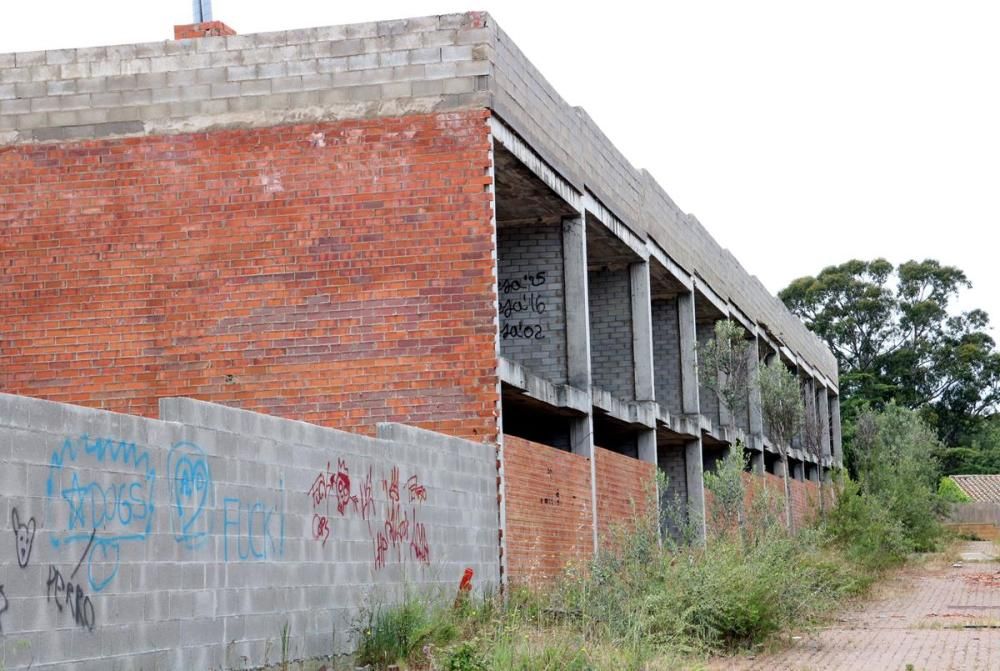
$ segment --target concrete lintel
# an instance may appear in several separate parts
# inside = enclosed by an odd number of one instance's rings
[[[613,418],[626,423],[643,426],[649,428],[655,428],[657,419],[656,403],[651,401],[625,401],[617,398],[607,391],[591,386],[591,400],[593,407],[597,408]]]
[[[493,114],[489,119],[489,125],[494,138],[498,142],[515,156],[518,160],[575,210],[582,210],[582,196],[571,184],[552,168],[526,143],[522,140],[504,123]]]
[[[649,251],[643,238],[638,235],[619,219],[588,191],[583,194],[583,209],[594,216],[599,221],[618,239],[643,260],[648,259]]]
[[[796,355],[795,359],[796,365],[800,370],[800,372],[804,373],[811,379],[815,379],[817,375],[815,369],[802,357],[800,355]]]
[[[501,381],[520,390],[529,397],[547,404],[555,408],[562,408],[576,411],[585,414],[590,413],[591,403],[590,396],[587,392],[568,385],[556,384],[528,371],[518,363],[505,358],[501,357],[499,367]]]
[[[655,260],[676,280],[688,291],[692,291],[694,286],[693,277],[688,273],[679,265],[652,239],[647,239],[646,243],[650,258]]]
[[[702,417],[702,431],[717,441],[727,443],[733,446],[738,441],[745,445],[749,444],[746,433],[741,428],[735,428],[730,425],[723,425],[715,427],[709,418]]]
[[[730,301],[728,304],[729,318],[741,324],[751,337],[756,336],[757,327],[755,322],[743,312],[740,308]]]
[[[684,415],[670,414],[664,407],[657,404],[656,408],[658,428],[662,428],[680,436],[694,438],[700,436],[700,427],[697,421],[690,417]]]
[[[714,291],[706,281],[696,277],[694,283],[695,290],[703,296],[726,318],[730,316],[728,301],[725,300]]]

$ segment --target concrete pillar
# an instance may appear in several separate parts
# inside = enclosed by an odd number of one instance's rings
[[[564,283],[567,371],[568,384],[590,394],[591,384],[590,335],[589,318],[586,226],[583,212],[577,217],[563,219],[563,239]],[[593,426],[592,411],[585,416],[574,419],[570,425],[570,439],[573,453],[588,458],[590,463],[593,550],[598,551],[598,530],[596,478],[596,465],[594,457]]]
[[[765,460],[763,452],[754,451],[751,455],[750,460],[751,472],[755,474],[763,474],[765,471]]]
[[[831,450],[831,438],[829,408],[829,400],[828,391],[825,386],[819,386],[817,393],[817,406],[819,414],[820,441],[821,463],[825,463],[832,455]]]
[[[657,438],[655,429],[641,429],[637,436],[638,458],[642,461],[656,465],[658,463]]]
[[[570,385],[589,393],[591,382],[590,357],[590,338],[587,274],[586,229],[584,219],[580,216],[563,220],[564,291],[567,356],[567,378]]]
[[[763,421],[760,390],[757,380],[759,372],[760,361],[759,356],[759,340],[756,336],[753,343],[748,352],[750,359],[748,363],[749,395],[748,405],[749,425],[752,447],[758,450],[763,450]]]
[[[654,372],[650,270],[648,261],[630,264],[632,331],[635,386],[635,400],[640,401],[654,401]]]
[[[702,443],[700,438],[685,443],[687,501],[688,518],[695,534],[695,542],[700,544],[704,543],[706,536],[706,519],[704,489]]]
[[[807,377],[801,380],[801,385],[804,404],[805,422],[802,446],[808,456],[818,456],[819,450],[819,441],[817,420],[818,416],[816,405],[816,399],[814,383],[812,377]]]
[[[655,393],[650,267],[648,261],[630,264],[632,330],[635,386],[635,397],[637,401],[655,401]],[[656,430],[652,429],[641,429],[637,437],[638,458],[646,463],[658,464]]]
[[[695,304],[693,292],[679,294],[677,298],[678,314],[678,327],[680,338],[681,383],[682,406],[683,413],[696,415],[700,413],[696,346],[697,340],[695,318]]]
[[[835,466],[843,466],[843,455],[842,442],[841,421],[839,397],[833,395],[830,399],[832,454]]]
[[[774,475],[780,477],[784,477],[785,471],[785,464],[780,457],[774,461]]]

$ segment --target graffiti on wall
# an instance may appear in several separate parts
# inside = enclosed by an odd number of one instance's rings
[[[211,472],[206,455],[198,445],[187,441],[179,441],[172,446],[167,456],[167,475],[169,479],[170,509],[170,520],[176,541],[191,549],[199,548],[207,539],[211,531],[210,517],[205,508],[212,506],[214,490]]]
[[[12,526],[15,536],[15,552],[18,565],[22,569],[27,567],[29,562],[33,545],[36,527],[36,522],[34,518],[30,518],[26,524],[22,524],[19,515],[17,507],[12,508],[11,516]]]
[[[399,466],[392,466],[388,474],[378,480],[383,506],[377,510],[375,482],[371,466],[355,488],[351,480],[349,467],[345,459],[338,459],[335,472],[327,463],[326,469],[317,475],[307,494],[313,507],[312,538],[325,546],[331,535],[330,518],[334,511],[341,517],[357,516],[367,523],[373,551],[373,562],[376,570],[383,569],[392,553],[399,562],[408,557],[427,565],[430,560],[430,551],[425,524],[418,519],[419,508],[427,499],[427,488],[421,484],[417,475],[412,475],[401,485]]]
[[[93,592],[101,592],[118,572],[122,544],[144,542],[151,532],[154,514],[154,489],[156,474],[149,453],[131,442],[109,438],[92,438],[85,434],[76,439],[66,438],[61,448],[52,453],[47,484],[48,501],[64,503],[65,516],[56,516],[60,530],[53,529],[51,541],[54,548],[84,543],[93,544],[88,563],[88,581]],[[92,530],[99,530],[99,535],[94,540]]]
[[[526,274],[519,278],[501,280],[499,284],[499,313],[503,320],[500,334],[502,339],[545,339],[545,329],[542,321],[546,308],[546,304],[541,290],[546,283],[546,271],[540,271],[533,274]]]
[[[284,555],[285,533],[284,487],[281,481],[276,501],[255,498],[227,497],[223,498],[222,516],[224,559],[228,561],[236,559],[243,561],[266,560],[280,557]]]

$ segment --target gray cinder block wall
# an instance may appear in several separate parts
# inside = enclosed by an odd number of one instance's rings
[[[566,338],[563,281],[562,233],[560,224],[529,226],[500,226],[497,232],[498,258],[498,289],[501,355],[522,365],[528,370],[559,384],[567,383],[566,352]]]
[[[592,380],[594,386],[625,400],[635,400],[635,394],[630,277],[627,269],[602,269],[588,272]]]
[[[655,396],[657,401],[671,413],[678,415],[682,413],[681,390],[680,339],[676,298],[668,300],[653,300],[651,305],[654,353]]]
[[[226,669],[280,662],[281,632],[287,627],[290,658],[310,658],[353,649],[352,625],[366,607],[399,600],[407,589],[424,590],[452,599],[465,568],[473,568],[478,591],[499,584],[496,466],[494,448],[399,425],[381,425],[376,439],[186,399],[163,399],[160,421],[15,396],[0,394],[0,516],[7,531],[0,536],[0,662],[5,669]]]

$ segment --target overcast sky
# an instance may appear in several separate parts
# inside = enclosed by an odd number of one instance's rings
[[[245,33],[480,9],[488,10],[569,103],[583,106],[636,167],[648,168],[683,210],[691,212],[774,292],[791,280],[851,258],[884,257],[895,263],[932,257],[964,269],[975,287],[963,295],[962,308],[983,307],[1000,323],[1000,277],[996,247],[1000,225],[1000,3],[987,1],[733,1],[567,3],[503,1],[475,5],[447,1],[347,2],[328,0],[213,0],[214,17]],[[0,23],[0,52],[160,40],[172,37],[172,24],[191,22],[191,0],[5,0]]]

